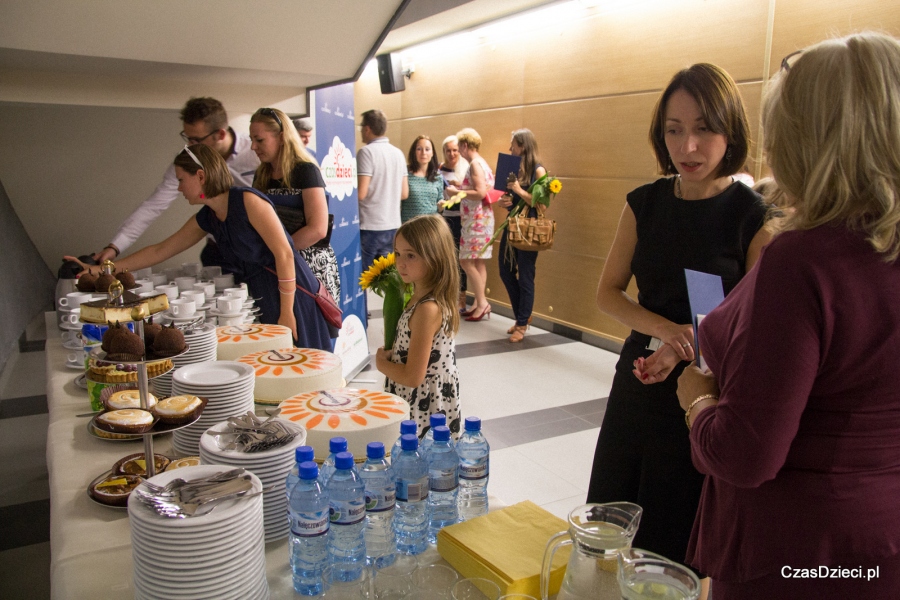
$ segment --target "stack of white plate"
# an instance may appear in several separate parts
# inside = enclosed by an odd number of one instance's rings
[[[261,481],[264,487],[274,486],[274,489],[263,494],[263,506],[266,543],[288,537],[290,530],[287,496],[285,487],[286,477],[295,464],[295,449],[306,442],[306,429],[289,421],[279,420],[289,429],[299,433],[288,445],[260,452],[249,453],[231,450],[220,449],[214,436],[208,434],[226,430],[227,423],[223,422],[211,428],[200,440],[199,454],[202,464],[227,465],[233,467],[242,467],[255,474]]]
[[[209,401],[199,419],[189,426],[176,430],[173,435],[173,442],[175,450],[183,455],[198,455],[201,436],[207,429],[233,416],[241,415],[254,410],[254,388],[255,378],[253,368],[245,363],[227,361],[212,361],[180,367],[175,373],[172,380],[172,395],[191,395],[205,398]]]
[[[185,333],[185,340],[190,349],[186,353],[172,359],[175,369],[153,380],[154,393],[161,398],[172,396],[172,380],[175,370],[184,366],[206,362],[216,361],[217,343],[216,327],[208,323],[193,329],[192,333]]]
[[[132,494],[128,503],[134,564],[135,599],[187,599],[210,598],[223,599],[267,598],[269,593],[266,579],[262,500],[260,496],[223,502],[207,515],[182,519],[159,516]],[[191,480],[227,471],[229,467],[199,465],[162,473],[148,480],[154,484],[163,485],[176,478]],[[251,474],[254,492],[263,489],[260,480]]]

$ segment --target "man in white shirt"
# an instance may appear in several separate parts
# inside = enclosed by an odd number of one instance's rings
[[[181,136],[188,145],[203,144],[219,152],[225,160],[235,180],[235,185],[250,187],[259,159],[252,150],[249,135],[235,133],[228,124],[227,114],[221,102],[208,96],[189,99],[179,114],[184,125]],[[110,243],[102,250],[93,255],[99,264],[108,259],[113,260],[126,250],[180,195],[173,165],[170,164],[164,175],[163,180],[151,196],[144,200],[138,207],[122,224]],[[223,265],[213,241],[209,238],[207,245],[201,253],[201,260],[204,265]]]
[[[358,151],[357,160],[359,209],[362,269],[366,270],[378,256],[385,256],[393,252],[393,237],[400,225],[400,202],[409,195],[406,160],[402,151],[391,145],[385,136],[387,121],[381,110],[369,110],[361,114],[361,136],[365,146]]]

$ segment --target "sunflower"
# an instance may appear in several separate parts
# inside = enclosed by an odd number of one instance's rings
[[[549,191],[554,194],[556,194],[560,192],[562,188],[562,185],[559,179],[553,178],[549,184]]]
[[[385,257],[379,257],[375,259],[373,263],[360,277],[360,285],[362,289],[372,289],[378,293],[383,285],[388,282],[385,280],[389,278],[396,272],[395,261],[395,254],[392,253]]]

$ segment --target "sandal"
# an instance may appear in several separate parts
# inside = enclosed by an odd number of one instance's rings
[[[523,341],[528,326],[514,326],[511,332],[509,332],[513,335],[510,336],[508,341],[511,343],[519,343]]]
[[[518,326],[514,324],[514,325],[507,330],[507,334],[512,334],[516,330]],[[525,331],[529,327],[532,322],[533,317],[529,317],[527,323],[524,327]]]

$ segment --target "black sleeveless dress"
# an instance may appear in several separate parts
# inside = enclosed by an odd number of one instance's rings
[[[676,562],[684,564],[686,550],[698,504],[704,477],[692,466],[689,434],[676,394],[678,377],[688,363],[677,366],[664,382],[645,386],[632,373],[634,360],[653,354],[645,348],[651,336],[632,330],[620,355],[595,453],[587,502],[631,501],[644,509],[634,546],[656,552]],[[631,266],[639,291],[639,305],[676,323],[685,324],[692,322],[684,272],[685,268],[722,276],[724,292],[728,294],[745,274],[746,256],[752,239],[763,224],[766,210],[761,197],[738,181],[718,195],[708,199],[685,201],[674,197],[674,178],[665,178],[633,190],[626,198],[636,218],[637,240]]]

